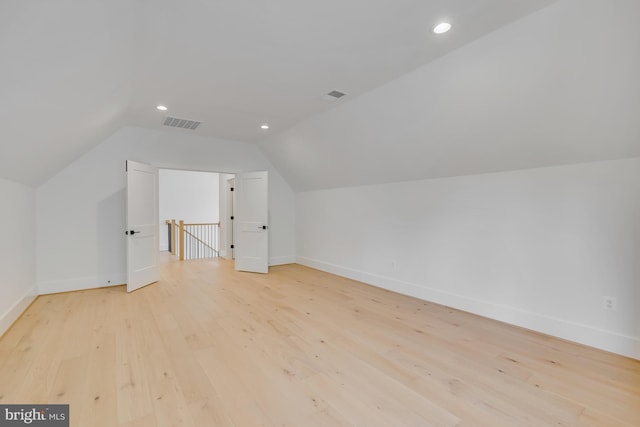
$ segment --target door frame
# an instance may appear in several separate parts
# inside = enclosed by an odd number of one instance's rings
[[[230,246],[234,240],[233,235],[235,234],[234,227],[234,223],[229,219],[230,215],[226,215],[229,211],[228,207],[231,206],[231,212],[235,212],[235,198],[231,191],[229,191],[230,186],[228,182],[229,180],[233,180],[234,188],[236,176],[239,172],[235,171],[235,172],[215,170],[190,168],[176,166],[176,167],[165,165],[156,165],[152,163],[148,163],[160,169],[182,171],[216,173],[222,177],[222,175],[232,175],[234,178],[226,178],[227,184],[224,185],[226,196],[231,199],[231,205],[227,204],[226,212],[220,214],[220,233],[229,233],[231,238],[231,242],[227,242],[227,252],[225,256],[221,256],[221,258],[233,260],[235,257],[234,250]],[[221,199],[223,195],[219,194],[219,199]],[[157,208],[159,217],[159,205]],[[223,251],[221,249],[220,251],[222,255]],[[227,231],[223,230],[224,227]]]
[[[224,213],[219,211],[220,231],[219,238],[221,247],[219,249],[220,257],[226,259],[233,259],[233,253],[232,251],[230,257],[228,251],[224,257],[224,252],[222,246],[222,237],[226,230],[231,230],[233,226],[232,222],[228,219],[227,210],[226,208]],[[182,167],[172,167],[165,165],[157,166],[159,170],[168,170],[192,172],[197,172],[214,173],[218,174],[221,182],[223,181],[223,175],[232,175],[234,180],[237,172],[232,172],[215,170],[201,169],[189,169]],[[223,195],[222,192],[228,193],[226,183],[224,187],[219,184],[219,189],[224,191],[219,191],[218,198],[218,205],[220,210],[220,208]],[[159,205],[158,207],[158,216],[159,214]],[[230,249],[227,244],[227,250]]]

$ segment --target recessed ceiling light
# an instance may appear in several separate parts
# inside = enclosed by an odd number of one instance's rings
[[[447,22],[441,22],[433,28],[433,32],[436,34],[442,34],[448,32],[451,28],[451,24]]]
[[[261,124],[261,129],[265,130],[269,129],[269,125],[265,124],[263,124],[262,126]]]
[[[157,105],[157,107],[156,108],[161,111],[166,111],[168,108],[166,106],[162,105]]]

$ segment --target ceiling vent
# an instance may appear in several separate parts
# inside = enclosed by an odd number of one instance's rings
[[[197,129],[201,122],[197,121],[166,116],[163,122],[164,126],[176,127],[178,128],[194,130]]]
[[[329,101],[334,101],[346,95],[346,93],[340,91],[334,90],[333,90],[322,97],[324,98],[322,99]]]

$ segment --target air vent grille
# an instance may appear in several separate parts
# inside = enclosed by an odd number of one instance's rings
[[[327,95],[335,98],[338,99],[346,95],[345,93],[335,90],[332,91],[327,94]]]
[[[163,122],[164,126],[176,127],[178,128],[194,130],[198,128],[201,123],[202,122],[187,119],[183,119],[169,116],[166,116]]]
[[[345,96],[347,94],[345,93],[337,90],[333,90],[328,93],[322,96],[322,98],[326,101],[331,101],[329,102],[335,101]]]

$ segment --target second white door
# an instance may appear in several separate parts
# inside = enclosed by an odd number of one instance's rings
[[[261,273],[268,273],[269,257],[268,251],[269,245],[268,204],[268,174],[265,170],[258,172],[252,172],[240,173],[236,175],[235,198],[234,238],[235,266],[236,270]]]

